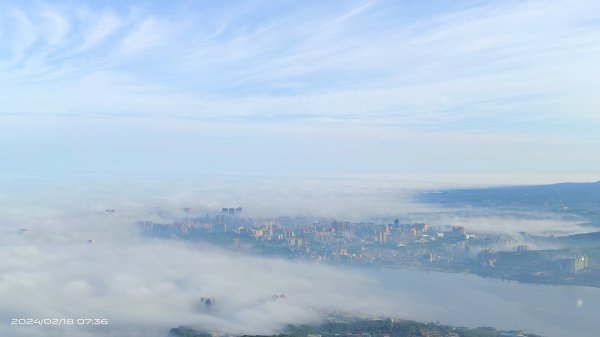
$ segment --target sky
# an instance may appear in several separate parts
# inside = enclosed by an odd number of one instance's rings
[[[596,180],[600,167],[600,110],[600,4],[596,1],[378,1],[32,1],[1,1],[0,6],[0,152],[3,158],[0,172],[7,174],[68,174],[78,172],[138,174],[235,174],[239,175],[332,174],[423,176],[501,177],[507,179],[544,176],[548,180]]]

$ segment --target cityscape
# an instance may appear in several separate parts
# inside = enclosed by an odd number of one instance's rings
[[[398,219],[388,222],[352,222],[327,219],[311,219],[300,217],[286,217],[263,219],[243,217],[242,207],[223,208],[221,213],[207,214],[203,217],[192,216],[193,210],[184,209],[188,216],[172,223],[139,222],[141,232],[151,237],[173,238],[205,242],[248,253],[314,261],[326,263],[384,267],[416,268],[444,272],[468,272],[484,276],[525,282],[559,284],[575,284],[600,287],[600,272],[595,261],[590,261],[590,256],[598,257],[600,247],[594,244],[582,245],[577,241],[564,244],[558,249],[530,249],[528,242],[536,245],[558,243],[566,238],[540,237],[522,232],[511,235],[472,232],[463,226],[430,226],[425,223],[405,224]]]
[[[0,337],[599,337],[600,305],[600,1],[596,0],[226,0],[198,1],[128,0],[0,0]]]

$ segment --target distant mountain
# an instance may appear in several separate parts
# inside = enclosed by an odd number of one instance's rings
[[[415,199],[420,202],[436,204],[451,207],[479,207],[495,209],[502,209],[536,211],[548,211],[576,215],[586,218],[592,223],[600,223],[600,181],[591,183],[574,183],[570,182],[547,185],[511,186],[480,188],[453,189],[437,191],[426,191],[416,195]]]
[[[578,241],[580,242],[587,241],[595,243],[599,243],[600,241],[600,232],[593,232],[589,233],[575,234],[560,238],[561,241],[566,241],[564,242],[573,241]]]

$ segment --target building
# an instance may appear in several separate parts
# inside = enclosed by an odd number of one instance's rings
[[[477,256],[478,263],[483,267],[495,268],[496,258],[496,252],[492,249],[484,249],[479,252]]]
[[[588,268],[589,258],[585,255],[578,255],[578,256],[564,260],[564,268],[567,272],[572,273],[576,273],[584,270]]]
[[[526,245],[522,244],[523,245],[518,245],[514,247],[513,248],[513,252],[522,252],[530,250],[528,249],[530,248]]]
[[[242,211],[243,211],[242,207],[236,207],[238,208],[232,207],[223,207],[221,212],[222,212],[223,215],[241,215]]]
[[[460,236],[466,233],[465,227],[463,226],[453,226],[452,229],[452,233],[456,235],[456,236]]]

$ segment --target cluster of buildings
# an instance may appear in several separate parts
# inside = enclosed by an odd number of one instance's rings
[[[222,214],[231,215],[241,215],[243,210],[243,208],[241,207],[224,207],[226,208],[222,208]]]
[[[490,235],[468,232],[464,226],[431,226],[426,223],[403,223],[398,219],[388,222],[353,222],[324,219],[291,218],[287,217],[263,219],[244,217],[241,207],[226,207],[221,212],[201,217],[187,216],[171,222],[160,223],[147,221],[139,223],[143,231],[154,236],[177,237],[202,240],[268,255],[287,256],[293,258],[305,258],[324,262],[411,266],[437,270],[466,271],[508,277],[512,275],[553,273],[574,274],[589,270],[589,257],[582,254],[562,259],[550,257],[551,261],[540,261],[521,239],[505,235]],[[526,234],[521,232],[521,238]]]
[[[321,261],[354,262],[393,264],[453,263],[465,257],[465,246],[463,241],[475,237],[460,226],[432,227],[425,223],[402,224],[398,218],[388,223],[338,221],[331,219],[280,218],[266,219],[255,219],[242,216],[242,207],[232,208],[226,207],[219,213],[202,217],[187,216],[176,221],[161,223],[154,221],[144,221],[139,223],[144,232],[155,236],[196,238],[226,244],[267,254],[286,254],[293,257],[304,257]],[[443,242],[449,246],[432,244],[436,242]]]
[[[577,255],[577,256],[565,259],[562,262],[562,267],[568,272],[573,274],[576,273],[586,270],[588,268],[588,264],[589,258],[585,255]]]

